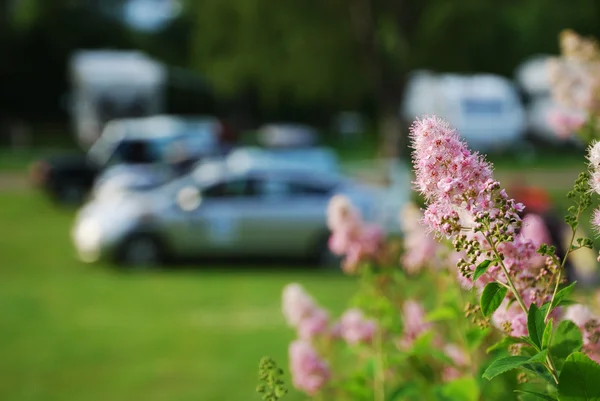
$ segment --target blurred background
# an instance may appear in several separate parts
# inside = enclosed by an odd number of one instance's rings
[[[400,230],[399,211],[412,198],[407,130],[415,117],[432,113],[450,120],[472,147],[489,155],[501,183],[532,210],[558,221],[566,206],[565,195],[584,166],[585,145],[570,135],[557,136],[550,118],[559,106],[552,101],[546,61],[559,53],[558,34],[565,28],[600,38],[600,2],[594,0],[477,1],[473,0],[306,0],[300,3],[245,0],[0,0],[0,399],[15,400],[253,400],[259,357],[269,354],[285,366],[287,346],[294,333],[285,326],[279,307],[281,288],[290,281],[300,282],[335,314],[344,308],[354,282],[341,274],[327,251],[326,203],[335,192],[349,194],[367,218],[379,222],[391,234]],[[583,257],[572,274],[584,284],[595,285],[596,259]]]

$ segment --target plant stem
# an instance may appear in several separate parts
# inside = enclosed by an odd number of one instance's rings
[[[377,361],[378,366],[375,370],[375,376],[374,401],[385,401],[385,365],[382,346],[383,338],[382,340],[383,334],[381,328],[379,328],[376,338]]]
[[[552,304],[558,291],[562,277],[562,272],[563,270],[569,255],[571,251],[571,247],[575,239],[577,226],[571,228],[572,232],[570,240],[567,246],[567,250],[560,265],[558,269],[558,273],[555,284],[552,296],[550,302],[550,306],[552,306]],[[552,309],[553,308],[549,307],[547,311],[544,320],[546,323],[547,321]],[[579,204],[576,216],[576,221],[578,221],[582,210]]]
[[[508,270],[504,264],[503,260],[496,247],[494,243],[490,239],[487,235],[485,238],[490,245],[495,255],[498,260],[503,271],[506,277],[509,287],[523,311],[527,314],[528,310],[524,303],[513,282],[509,274]]]
[[[550,354],[548,354],[546,358],[547,366],[546,366],[548,369],[554,380],[557,384],[559,383],[559,379],[556,368]]]

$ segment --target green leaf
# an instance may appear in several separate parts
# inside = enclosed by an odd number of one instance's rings
[[[440,391],[443,399],[451,400],[472,401],[479,401],[480,393],[479,387],[475,379],[471,377],[462,377],[445,384]]]
[[[600,401],[600,366],[583,353],[579,352],[575,352],[568,356],[559,377],[558,394],[560,401]]]
[[[532,303],[529,309],[527,320],[527,326],[529,337],[536,346],[540,349],[542,348],[542,341],[544,330],[545,332],[544,316],[538,308],[536,304]]]
[[[484,372],[483,377],[490,380],[499,375],[519,367],[528,362],[530,358],[525,356],[510,356],[508,357],[501,358],[492,362]]]
[[[488,328],[483,329],[477,328],[472,328],[466,332],[465,339],[469,350],[474,350],[478,348],[484,340],[490,333],[490,329]]]
[[[534,348],[537,348],[537,345],[528,337],[524,336],[520,337],[521,341],[529,345]],[[536,351],[539,351],[539,349],[536,349]]]
[[[387,394],[387,401],[398,401],[406,399],[406,396],[412,392],[418,389],[416,385],[412,382],[408,382],[398,386]]]
[[[580,351],[583,345],[582,334],[576,324],[569,320],[565,320],[560,322],[553,336],[549,350],[552,357],[558,370],[561,370],[562,365],[567,357],[574,352]]]
[[[514,392],[519,393],[521,393],[531,395],[544,400],[551,401],[557,401],[556,398],[554,398],[548,395],[537,392],[525,390],[514,390]]]
[[[539,364],[525,364],[521,367],[524,369],[546,381],[550,386],[556,387],[557,383],[554,380],[552,376],[549,372],[546,366]]]
[[[553,328],[553,319],[550,319],[547,324],[544,331],[542,339],[542,349],[544,349],[548,347],[551,341],[552,334]]]
[[[444,307],[436,308],[430,312],[425,316],[425,320],[431,322],[437,321],[452,320],[458,317],[458,313],[455,309],[451,307],[446,306]]]
[[[423,333],[415,339],[410,350],[410,353],[418,356],[429,355],[432,347],[431,344],[434,338],[435,333],[430,330]]]
[[[521,355],[517,356],[511,356],[498,359],[492,362],[482,376],[490,380],[498,375],[522,366],[527,365],[544,362],[548,353],[546,349],[531,357]]]
[[[485,317],[488,317],[499,307],[507,293],[507,288],[504,287],[495,282],[491,282],[486,285],[481,296],[480,300],[480,304],[482,312]]]
[[[528,363],[537,363],[535,362],[543,363],[545,362],[548,355],[548,350],[542,350],[542,351],[531,357],[528,361]]]
[[[563,300],[566,300],[567,297],[570,296],[574,289],[577,282],[573,282],[568,286],[558,291],[552,302],[552,306],[551,310],[561,305]]]
[[[486,272],[490,266],[492,262],[491,260],[485,260],[482,262],[477,266],[473,275],[472,281],[474,282]]]

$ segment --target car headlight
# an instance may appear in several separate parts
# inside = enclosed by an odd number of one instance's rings
[[[90,261],[98,257],[102,232],[100,225],[95,220],[89,219],[84,219],[76,228],[73,234],[74,240],[82,258]]]

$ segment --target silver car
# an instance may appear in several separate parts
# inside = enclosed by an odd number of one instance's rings
[[[126,265],[140,266],[155,265],[168,258],[211,256],[245,257],[262,256],[304,258],[314,258],[324,263],[332,260],[327,245],[329,233],[326,224],[326,207],[332,196],[339,193],[347,195],[361,210],[368,221],[377,219],[382,190],[366,186],[334,173],[283,163],[243,163],[242,159],[204,163],[190,174],[157,188],[117,194],[113,197],[93,198],[78,214],[71,234],[80,258],[87,262],[102,260],[116,261]]]

